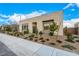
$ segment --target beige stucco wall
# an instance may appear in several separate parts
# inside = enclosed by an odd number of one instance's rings
[[[21,21],[20,23],[20,28],[21,26],[23,24],[28,23],[28,27],[30,32],[32,32],[32,22],[37,22],[37,25],[38,31],[43,31],[43,25],[42,21],[44,21],[54,19],[55,22],[59,25],[60,25],[60,28],[58,33],[59,35],[63,35],[63,11],[57,11],[59,12],[50,13],[52,14],[47,14],[36,17],[31,18],[26,20]],[[20,30],[21,31],[22,31],[21,27]],[[61,26],[60,24],[61,22]]]

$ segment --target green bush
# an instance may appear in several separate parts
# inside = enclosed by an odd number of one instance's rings
[[[12,31],[12,28],[8,26],[6,28],[5,26],[5,31],[10,32]]]
[[[66,35],[67,37],[66,41],[73,43],[74,43],[73,39],[74,41],[74,36],[70,33]]]
[[[14,32],[14,36],[19,36],[24,34],[21,32]]]
[[[72,50],[77,49],[73,46],[69,45],[63,45],[62,47]]]
[[[55,34],[53,32],[49,32],[49,36],[53,36]]]
[[[29,34],[29,31],[24,31],[24,34]]]

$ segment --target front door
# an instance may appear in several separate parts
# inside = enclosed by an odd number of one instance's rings
[[[37,33],[38,32],[37,27],[37,22],[34,22],[32,23],[33,33]]]

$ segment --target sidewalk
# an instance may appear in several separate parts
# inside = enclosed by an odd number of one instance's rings
[[[4,34],[0,33],[0,41],[6,45],[9,49],[17,55],[20,56],[78,56],[78,55],[73,53],[62,50],[55,48],[44,45],[33,42],[19,38],[11,36]]]

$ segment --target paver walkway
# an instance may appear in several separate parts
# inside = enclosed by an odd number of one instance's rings
[[[33,42],[19,38],[11,36],[4,34],[0,33],[0,41],[7,46],[10,50],[9,51],[11,50],[13,53],[19,56],[79,56],[77,54],[69,52],[55,48],[44,45]],[[8,55],[7,53],[6,57]],[[1,47],[0,49],[1,51]],[[4,49],[4,48],[3,47],[3,49]],[[13,54],[12,53],[12,55],[13,55]]]

